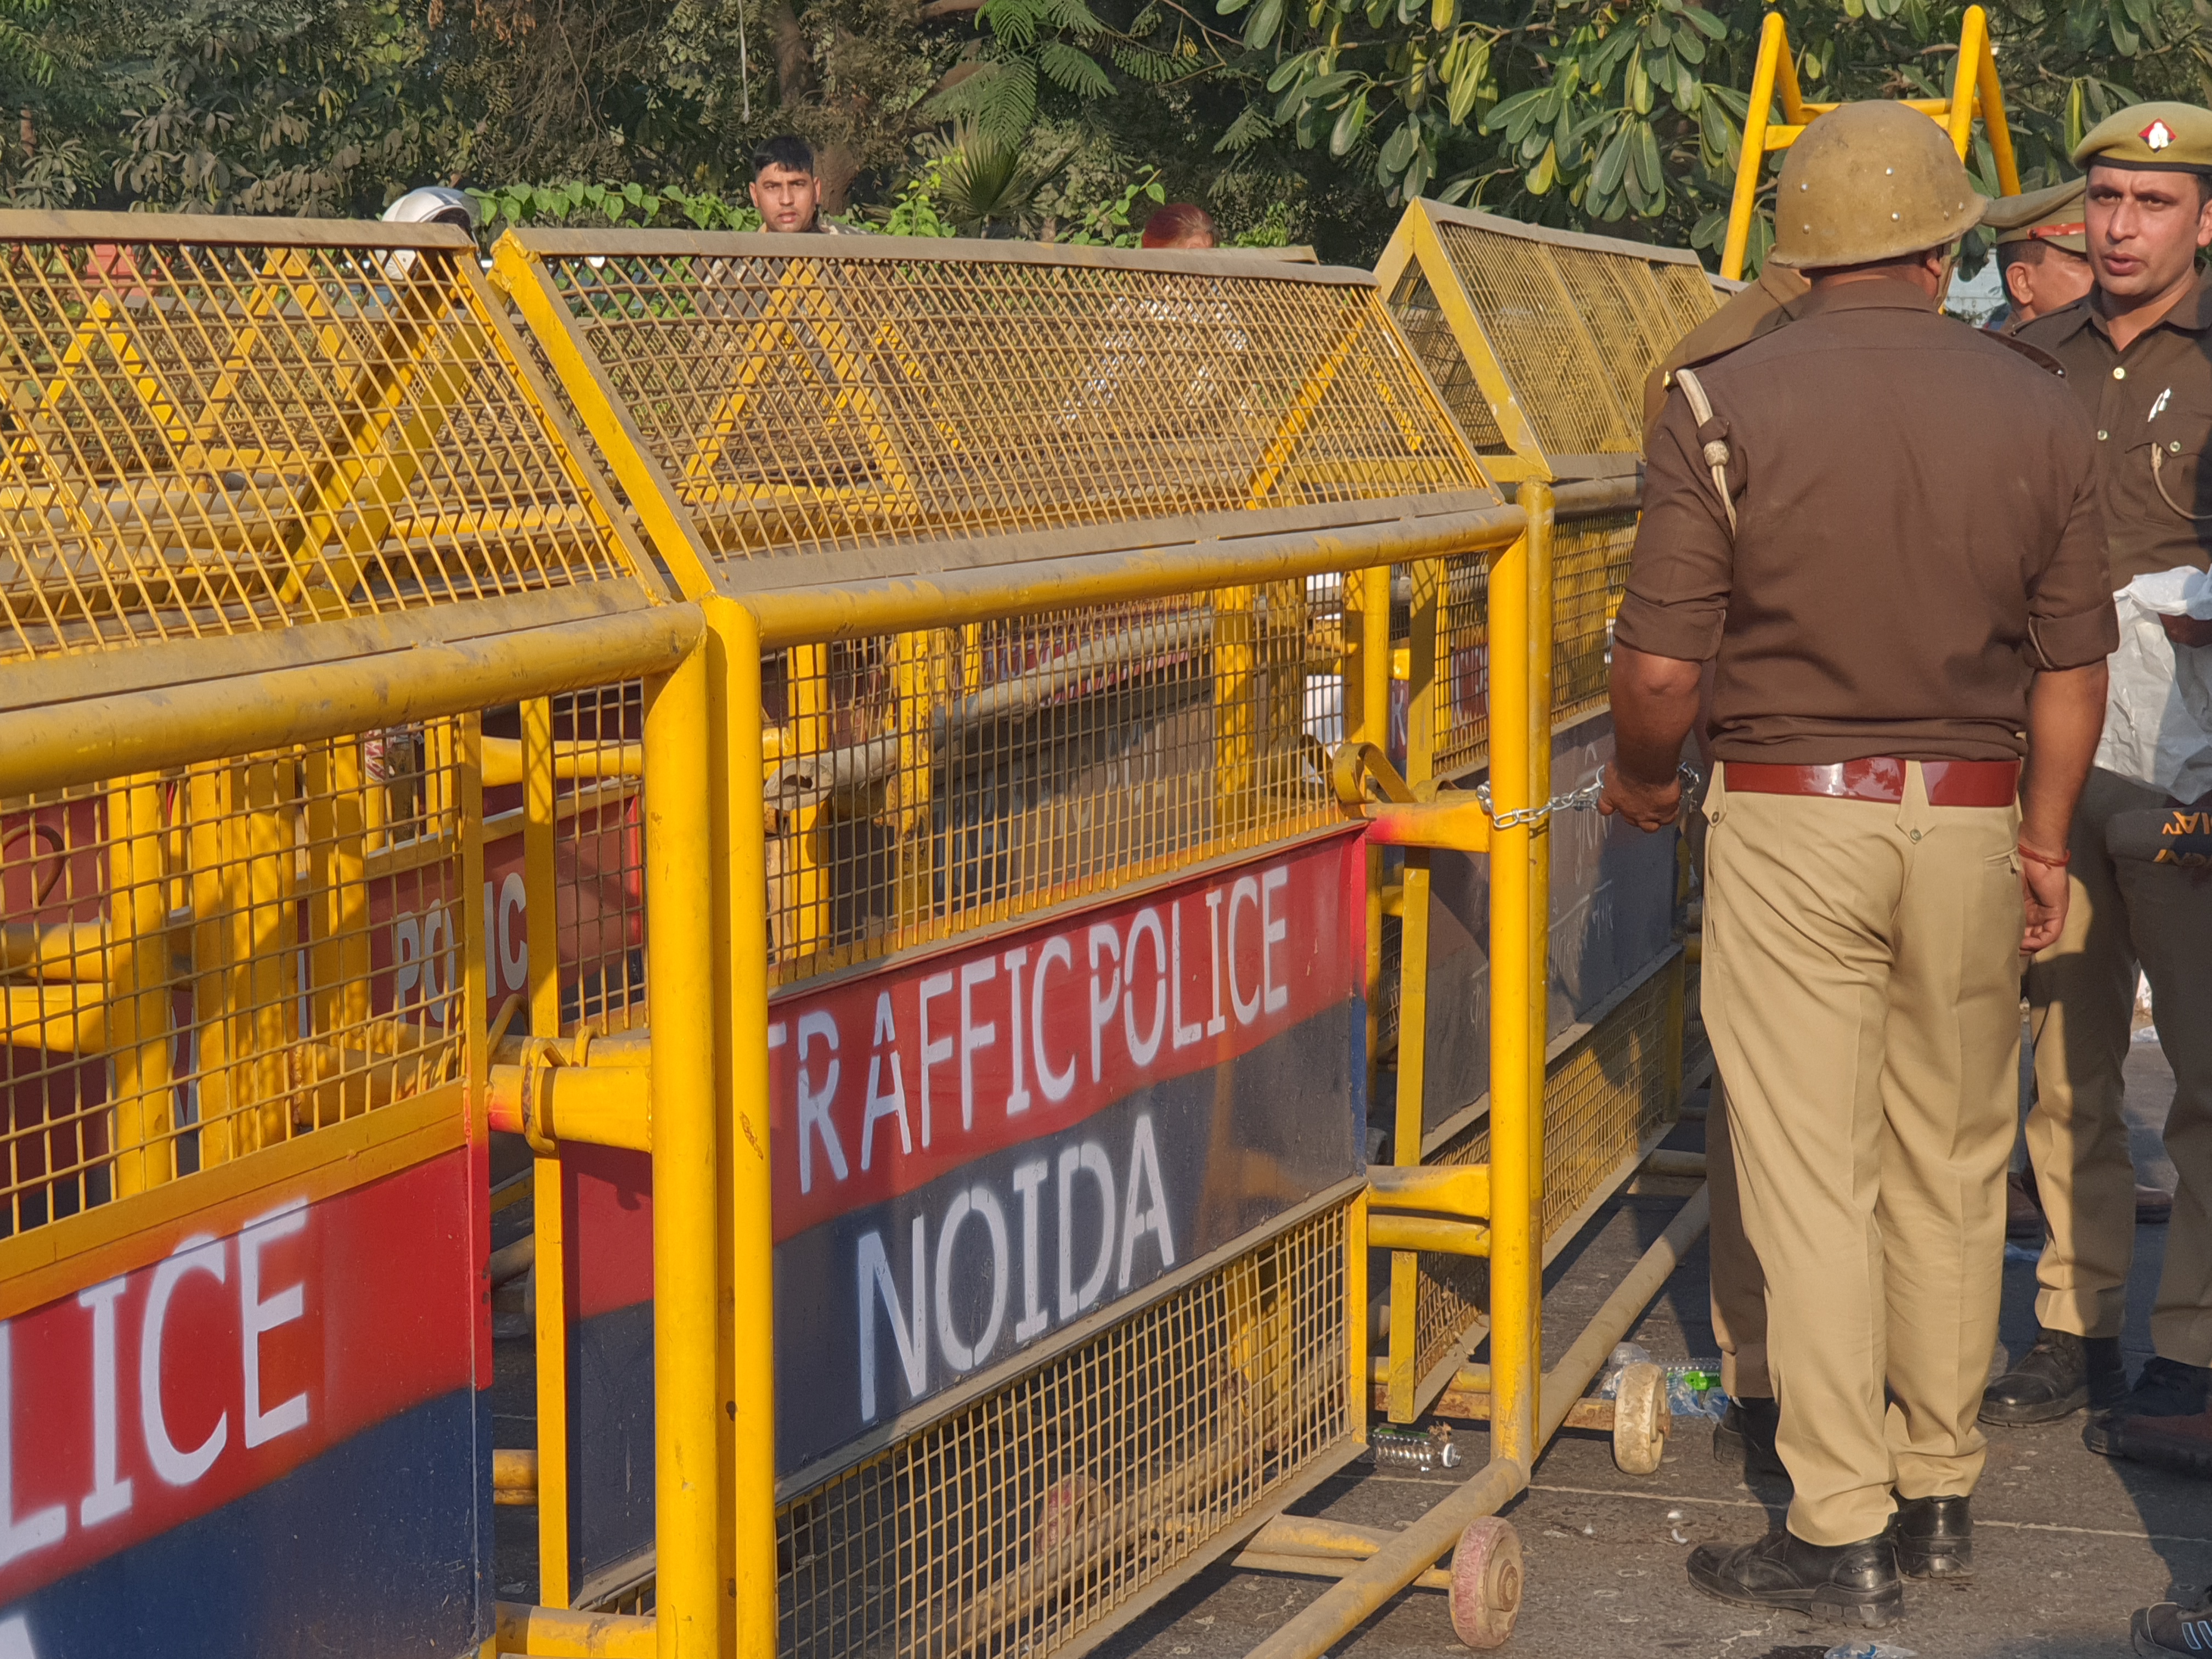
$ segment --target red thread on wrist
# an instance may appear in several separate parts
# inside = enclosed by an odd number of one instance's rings
[[[2015,844],[2019,854],[2031,861],[2049,868],[2063,869],[2071,863],[2071,850],[2063,854],[2053,856],[2033,848],[2022,840]]]

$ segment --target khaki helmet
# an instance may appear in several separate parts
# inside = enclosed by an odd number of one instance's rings
[[[1975,191],[1946,132],[1932,118],[1899,102],[1870,101],[1845,104],[1813,120],[1788,151],[1778,181],[1776,207],[1777,239],[1769,260],[1787,268],[1819,269],[1847,266],[1905,256],[1954,242],[1978,224],[1989,203]]]

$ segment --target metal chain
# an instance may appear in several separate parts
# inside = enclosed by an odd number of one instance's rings
[[[1591,782],[1569,793],[1555,796],[1543,805],[1515,810],[1500,816],[1495,811],[1487,782],[1476,785],[1475,796],[1497,830],[1540,823],[1558,811],[1594,810],[1604,787],[1605,771],[1601,765]],[[1677,773],[1686,789],[1694,789],[1702,780],[1697,769],[1686,763],[1678,766]]]

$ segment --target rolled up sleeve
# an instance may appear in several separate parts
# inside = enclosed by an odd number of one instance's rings
[[[2030,592],[2027,659],[2035,669],[2056,672],[2088,665],[2103,659],[2119,647],[2118,623],[2111,583],[2105,526],[2095,494],[2094,471],[2086,441],[2069,446],[2061,462],[2076,478],[2069,514],[2056,551],[2033,581]]]
[[[1688,661],[1710,661],[1718,653],[1733,584],[1734,543],[1686,400],[1678,389],[1672,392],[1648,447],[1643,517],[1637,535],[1627,587],[1616,619],[1614,638],[1621,644],[1649,654]],[[1739,459],[1731,464],[1730,483],[1738,489]]]

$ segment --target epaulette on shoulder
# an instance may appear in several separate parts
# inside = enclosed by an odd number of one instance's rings
[[[1985,337],[2009,349],[2034,365],[2057,378],[2064,379],[2066,372],[2063,363],[2049,351],[2015,335],[1984,331]]]

